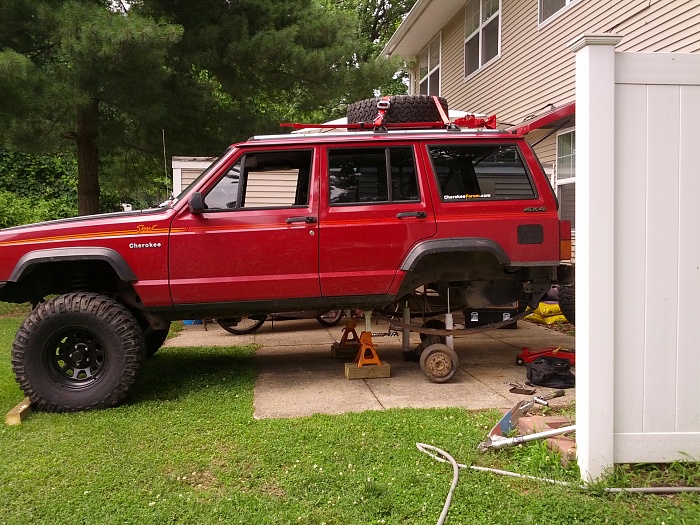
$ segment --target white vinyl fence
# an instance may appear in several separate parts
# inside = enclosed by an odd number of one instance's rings
[[[596,479],[615,463],[656,462],[700,459],[700,157],[700,55],[668,53],[615,53],[614,48],[621,37],[608,34],[584,35],[570,45],[576,55],[577,153],[577,363],[577,450],[583,479]]]

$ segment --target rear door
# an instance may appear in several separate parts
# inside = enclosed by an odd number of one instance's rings
[[[319,263],[322,296],[382,295],[388,293],[402,260],[412,247],[421,240],[432,237],[436,231],[435,218],[424,173],[417,161],[415,148],[410,143],[385,146],[374,144],[365,145],[327,146],[321,150],[322,183],[320,219],[320,256]]]
[[[174,304],[191,304],[237,302],[255,302],[289,298],[321,296],[318,275],[318,171],[313,148],[263,148],[245,151],[234,157],[216,179],[202,189],[205,211],[193,214],[187,209],[182,210],[172,225],[170,245],[170,274],[171,292]]]
[[[484,139],[480,140],[429,143],[425,146],[435,175],[436,185],[435,206],[438,217],[438,234],[440,238],[482,239],[502,254],[501,258],[514,265],[545,264],[559,264],[559,224],[556,202],[550,186],[534,154],[523,140]]]

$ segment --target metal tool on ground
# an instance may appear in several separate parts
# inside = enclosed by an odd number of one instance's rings
[[[506,382],[504,383],[510,386],[509,392],[517,394],[527,395],[531,395],[535,394],[536,390],[535,388],[528,387],[519,383],[515,382]]]
[[[542,396],[535,396],[529,401],[520,401],[513,406],[490,431],[486,440],[478,445],[479,450],[483,451],[493,448],[501,448],[529,441],[540,439],[575,431],[575,425],[544,432],[522,436],[509,437],[517,427],[518,421],[521,417],[525,416],[536,404],[544,406],[549,406],[548,400],[566,395],[564,390],[557,390],[549,394]]]

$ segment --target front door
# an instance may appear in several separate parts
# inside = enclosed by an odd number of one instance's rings
[[[192,213],[185,208],[172,223],[170,246],[170,287],[174,305],[237,302],[258,302],[300,297],[320,297],[318,270],[318,179],[313,149],[280,149],[263,148],[258,150],[242,151],[231,160],[218,178],[202,190],[204,209],[202,213]]]
[[[320,264],[321,289],[324,297],[378,295],[388,294],[401,263],[412,247],[421,240],[434,236],[436,232],[435,218],[424,173],[416,159],[414,147],[408,144],[383,147],[374,145],[325,148],[322,153],[323,191],[321,196],[320,241]]]

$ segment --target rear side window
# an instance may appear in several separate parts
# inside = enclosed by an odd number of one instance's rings
[[[329,185],[331,205],[401,202],[420,202],[413,151],[411,147],[394,147],[392,148],[346,148],[329,150]]]
[[[443,202],[459,202],[479,200],[499,200],[532,199],[537,196],[518,149],[516,145],[450,145],[448,146],[429,146],[429,151]]]

